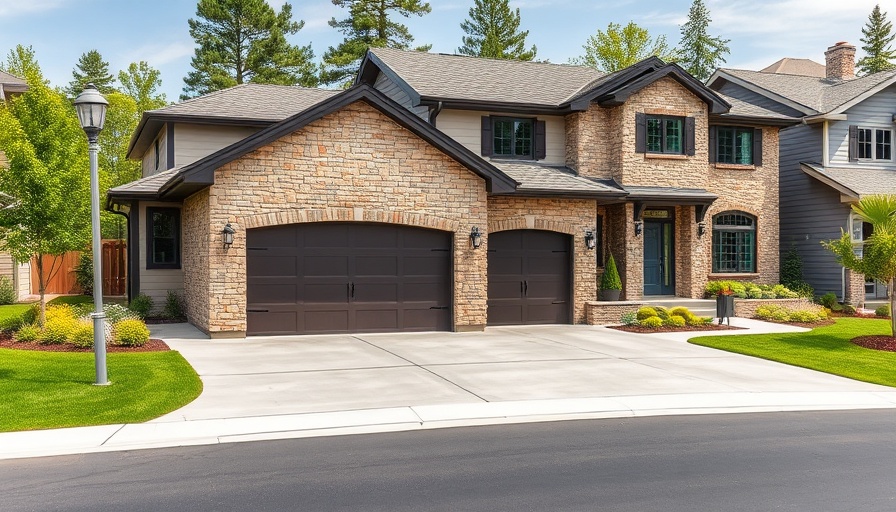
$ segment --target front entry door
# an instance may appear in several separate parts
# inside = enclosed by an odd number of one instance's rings
[[[644,239],[644,295],[671,295],[675,294],[674,271],[674,255],[673,222],[644,221],[643,235]]]

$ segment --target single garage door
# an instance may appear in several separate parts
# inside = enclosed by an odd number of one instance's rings
[[[571,271],[570,255],[571,243],[570,236],[555,232],[535,230],[513,230],[497,232],[488,236],[488,325],[549,324],[571,322]]]
[[[342,223],[309,223],[252,229],[247,232],[247,330],[249,335],[451,330],[451,232],[384,224]]]

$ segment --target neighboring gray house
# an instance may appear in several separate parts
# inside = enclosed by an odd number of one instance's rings
[[[833,291],[843,301],[859,305],[868,299],[886,296],[885,286],[852,274],[838,265],[833,255],[821,245],[821,241],[839,238],[842,230],[851,232],[858,251],[869,230],[851,212],[850,205],[866,195],[896,192],[896,153],[893,146],[896,117],[896,69],[859,78],[854,77],[855,47],[845,43],[837,43],[826,51],[826,77],[726,69],[717,70],[708,81],[708,87],[724,94],[800,119],[802,123],[780,131],[780,237],[782,254],[795,247],[802,258],[804,279],[815,288],[816,295]]]
[[[5,276],[12,282],[17,292],[17,298],[22,299],[31,294],[30,262],[18,263],[7,252],[0,252],[0,276]],[[0,71],[0,103],[8,100],[12,95],[24,93],[28,88],[27,82],[19,77]],[[7,162],[4,152],[0,151],[0,169],[6,166]]]

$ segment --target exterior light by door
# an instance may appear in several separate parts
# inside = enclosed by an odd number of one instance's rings
[[[634,232],[636,237],[638,237],[642,234],[643,228],[643,222],[641,221],[636,221],[634,224]]]
[[[235,231],[232,227],[230,223],[228,222],[223,229],[222,232],[224,247],[226,249],[230,247],[233,244]]]
[[[584,237],[585,245],[588,250],[594,250],[596,246],[596,240],[595,235],[593,230],[586,230]]]
[[[705,234],[706,230],[706,223],[704,222],[699,222],[698,225],[698,237],[702,237]]]
[[[475,249],[480,248],[482,240],[481,239],[481,233],[478,227],[473,227],[470,234],[471,245]]]

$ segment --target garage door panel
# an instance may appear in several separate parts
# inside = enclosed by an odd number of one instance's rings
[[[503,255],[489,250],[488,259],[488,270],[489,276],[500,276],[504,275],[511,276],[517,276],[523,273],[523,259],[517,255]]]
[[[272,227],[253,229],[251,239],[247,248],[263,248],[267,249],[278,248],[285,248],[294,249],[297,245],[297,238],[298,234],[295,229],[285,229],[279,227]]]
[[[399,301],[399,285],[396,283],[372,283],[356,282],[354,285],[354,294],[351,300],[356,303],[366,303],[373,302],[384,303],[386,302],[394,304]]]
[[[297,296],[297,286],[295,283],[287,284],[275,284],[259,283],[247,288],[247,302],[251,304],[274,303],[295,303]]]
[[[303,321],[303,325],[299,326],[294,332],[317,333],[344,332],[349,331],[349,312],[344,309],[339,309],[335,310],[305,310],[302,316]]]
[[[399,257],[394,255],[382,256],[373,256],[357,255],[354,259],[355,268],[353,274],[358,277],[365,276],[394,276],[398,274],[399,270]]]
[[[400,234],[391,226],[387,225],[367,225],[364,229],[352,231],[352,235],[351,246],[357,248],[382,248],[391,250],[398,246]]]
[[[527,309],[528,319],[530,322],[543,323],[568,323],[567,310],[564,304],[535,304],[529,303]]]
[[[405,309],[403,313],[403,323],[408,330],[423,331],[446,330],[451,328],[449,316],[445,314],[445,310],[424,308],[422,309]]]
[[[272,334],[287,333],[293,333],[298,330],[297,319],[297,313],[294,311],[283,311],[279,312],[261,311],[257,312],[250,310],[247,313],[247,322],[251,325],[264,325],[266,333]]]
[[[349,265],[348,257],[344,256],[328,255],[323,256],[306,256],[302,258],[302,268],[293,270],[293,276],[298,272],[306,277],[331,277],[344,276],[348,273]]]
[[[435,306],[449,306],[450,294],[446,291],[439,296],[433,292],[433,287],[438,287],[440,283],[432,280],[426,280],[416,283],[404,283],[402,289],[402,299],[403,303],[418,303],[425,302]]]
[[[419,255],[418,256],[410,255],[403,259],[403,274],[405,277],[416,276],[441,276],[450,263],[450,258],[447,252],[440,253],[434,252],[430,252],[429,254]]]
[[[336,283],[307,283],[302,285],[300,289],[299,302],[306,304],[322,303],[337,304],[347,303],[349,299],[349,286],[341,282]]]
[[[296,256],[271,256],[266,254],[263,256],[258,256],[247,259],[247,277],[264,277],[287,276],[295,276],[296,272]]]
[[[288,228],[296,229],[299,234],[296,246],[305,249],[334,248],[342,249],[349,246],[351,237],[350,236],[348,225],[336,223],[309,223],[290,226]]]
[[[394,331],[399,329],[399,313],[394,309],[364,309],[360,305],[355,312],[355,322],[360,325],[363,325],[366,330],[373,331]]]

